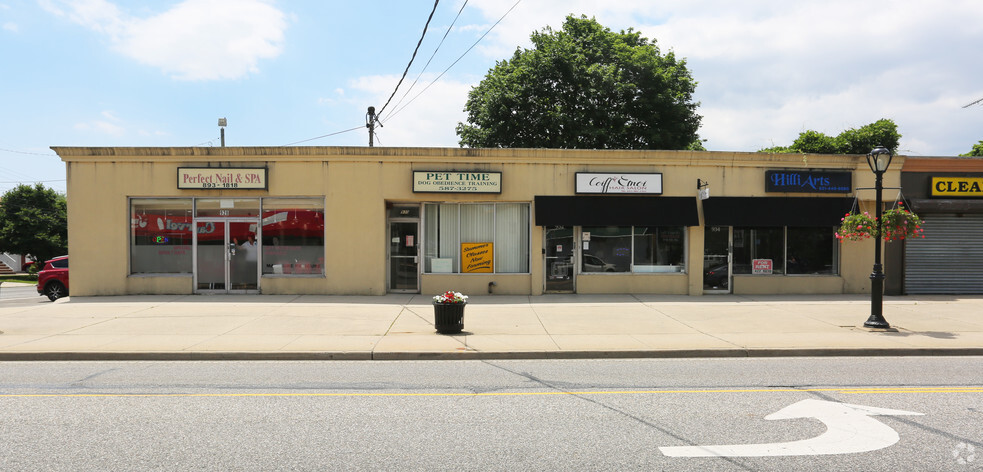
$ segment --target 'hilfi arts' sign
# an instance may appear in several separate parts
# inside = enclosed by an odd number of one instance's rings
[[[806,193],[850,193],[852,189],[852,176],[851,172],[829,171],[806,171],[784,170],[767,170],[765,174],[765,192]]]

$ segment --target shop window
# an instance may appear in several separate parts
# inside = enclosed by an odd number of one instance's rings
[[[663,272],[684,272],[685,241],[683,227],[639,227],[624,226],[590,227],[584,226],[582,230],[581,263],[581,273],[602,272],[635,272],[640,273]]]
[[[263,274],[303,275],[324,275],[324,250],[324,202],[322,198],[264,198],[262,202],[262,256]]]
[[[752,274],[752,261],[756,259],[772,260],[773,274],[779,275],[783,274],[784,246],[784,227],[767,227],[763,228],[734,228],[733,245],[733,274]]]
[[[829,228],[793,228],[788,228],[786,270],[786,274],[838,274],[838,269],[836,253],[838,245],[834,237],[833,230]]]
[[[627,272],[631,271],[632,251],[632,227],[582,227],[581,272]]]
[[[424,272],[429,273],[492,272],[497,273],[529,273],[529,246],[530,216],[529,203],[495,203],[461,204],[424,204]],[[477,247],[482,254],[476,255],[469,267],[462,268],[462,249]]]
[[[636,227],[634,228],[633,259],[633,272],[684,272],[685,247],[684,230],[683,226],[661,227]]]
[[[197,217],[255,217],[259,215],[260,200],[257,198],[197,198],[195,208]]]
[[[130,272],[134,274],[155,273],[163,274],[172,273],[190,274],[192,270],[192,199],[130,199]]]
[[[837,255],[837,246],[833,236],[834,228],[820,227],[735,228],[733,236],[734,257],[733,274],[752,274],[752,260],[761,259],[772,261],[772,275],[822,274],[838,274]]]

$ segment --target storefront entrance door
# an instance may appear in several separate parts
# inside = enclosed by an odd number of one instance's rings
[[[705,226],[704,243],[703,286],[704,293],[731,293],[731,256],[731,238],[730,233],[731,227],[727,226]]]
[[[260,253],[259,236],[255,233],[259,225],[259,220],[200,219],[195,221],[195,265],[194,280],[196,293],[259,293],[259,270],[258,257]]]
[[[388,291],[393,292],[400,292],[419,293],[419,287],[419,221],[399,221],[389,220],[389,233],[390,239],[389,250]]]
[[[575,292],[574,267],[575,242],[573,228],[568,226],[547,226],[545,232],[545,273],[546,277],[545,292]]]

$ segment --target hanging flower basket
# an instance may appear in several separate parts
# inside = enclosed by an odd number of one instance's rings
[[[902,202],[898,202],[897,206],[883,212],[881,220],[871,216],[868,212],[858,213],[847,213],[841,220],[841,224],[835,235],[840,242],[846,240],[857,241],[876,237],[878,233],[878,224],[880,224],[880,233],[886,241],[894,241],[914,237],[920,237],[924,238],[921,218],[906,208]]]
[[[467,303],[467,296],[457,292],[449,291],[433,297],[434,312],[435,322],[434,323],[436,331],[441,334],[455,334],[460,333],[463,329],[463,322],[464,310]]]
[[[903,240],[907,238],[916,237],[924,238],[923,231],[921,227],[922,221],[919,216],[905,208],[903,203],[899,202],[896,207],[888,210],[883,213],[881,221],[884,238],[887,241]]]
[[[856,213],[851,213],[846,214],[841,220],[840,228],[836,231],[835,235],[839,241],[848,240],[855,241],[868,239],[874,236],[876,225],[876,219],[870,216],[868,212]]]

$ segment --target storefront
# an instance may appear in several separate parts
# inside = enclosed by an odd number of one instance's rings
[[[924,294],[983,294],[983,160],[976,158],[909,158],[902,169],[901,179],[904,197],[908,200],[911,207],[923,220],[924,237],[888,244],[893,247],[887,254],[897,260],[903,259],[903,270],[887,276],[889,283],[893,277],[898,283],[886,286],[889,293]]]
[[[431,294],[450,289],[472,294],[631,293],[701,295],[705,293],[868,293],[872,248],[862,244],[837,244],[833,229],[855,200],[854,187],[870,186],[873,179],[862,156],[664,151],[310,147],[167,148],[54,148],[67,165],[72,294],[81,295],[229,293],[378,295],[395,292]],[[899,171],[888,171],[886,186],[898,186]]]

